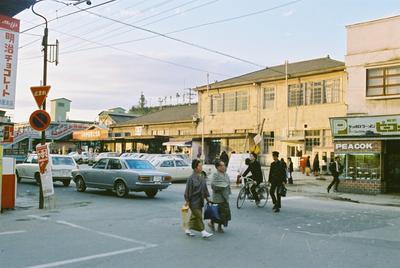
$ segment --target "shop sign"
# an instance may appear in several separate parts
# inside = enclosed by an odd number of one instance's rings
[[[20,22],[19,20],[1,15],[0,16],[0,70],[1,74],[0,83],[0,108],[10,109],[14,109],[15,105],[16,75],[17,73],[18,43]]]
[[[108,138],[108,130],[102,129],[95,129],[93,130],[86,130],[73,132],[73,139],[76,140],[84,141],[99,140],[104,140]]]
[[[381,142],[379,141],[341,141],[339,142],[335,142],[334,146],[335,148],[335,153],[354,152],[363,152],[370,153],[374,152],[379,153],[381,152]]]
[[[50,158],[49,153],[49,145],[47,144],[43,145],[39,143],[36,147],[36,149],[38,157],[38,162],[40,174],[43,193],[43,196],[46,197],[54,195],[54,191],[52,175],[52,170]]]
[[[337,137],[344,136],[387,136],[400,135],[400,115],[393,115],[391,116],[362,117],[336,118],[331,119],[331,124],[333,136]]]

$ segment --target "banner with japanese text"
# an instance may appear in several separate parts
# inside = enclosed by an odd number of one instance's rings
[[[43,145],[39,143],[36,147],[36,151],[38,156],[38,162],[40,174],[43,193],[43,196],[46,197],[54,195],[54,191],[52,173],[52,165],[49,153],[49,145],[47,144]]]
[[[19,32],[20,26],[20,21],[16,19],[0,15],[0,108],[11,109],[15,108],[16,83],[17,71],[18,49]]]

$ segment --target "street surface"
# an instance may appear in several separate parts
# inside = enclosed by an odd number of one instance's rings
[[[257,208],[253,203],[246,201],[244,208],[238,210],[235,203],[238,189],[234,188],[231,200],[232,220],[224,235],[217,233],[206,241],[198,235],[193,238],[185,237],[180,226],[180,208],[183,202],[184,184],[175,184],[166,190],[158,193],[155,199],[149,199],[142,193],[131,193],[128,198],[119,199],[114,194],[103,190],[89,189],[84,193],[76,192],[74,184],[66,188],[59,183],[55,184],[57,208],[52,210],[37,210],[37,186],[32,182],[24,181],[18,185],[19,207],[13,211],[7,211],[0,216],[0,267],[14,268],[25,267],[202,267],[371,267],[399,267],[400,259],[400,209],[395,207],[366,205],[290,194],[282,202],[281,214],[272,213],[270,200],[265,208]]]

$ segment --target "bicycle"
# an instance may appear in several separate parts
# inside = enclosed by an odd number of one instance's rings
[[[247,177],[243,179],[242,185],[243,185],[239,192],[236,204],[238,209],[242,208],[243,205],[246,198],[250,200],[254,200],[254,198],[251,191],[251,187],[256,183],[253,179]],[[261,208],[265,206],[268,200],[269,196],[269,189],[266,181],[261,182],[256,188],[257,193],[259,197],[260,202],[256,203],[257,206]]]

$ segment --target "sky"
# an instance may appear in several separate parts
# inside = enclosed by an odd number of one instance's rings
[[[159,105],[159,99],[165,99],[167,104],[188,102],[188,95],[181,96],[192,88],[207,84],[207,72],[211,83],[283,63],[286,60],[293,62],[329,56],[334,59],[344,61],[346,50],[346,25],[400,14],[400,1],[396,0],[247,0],[119,0],[88,10],[64,17],[61,16],[89,7],[84,4],[67,6],[52,0],[36,3],[35,10],[49,19],[49,43],[55,43],[56,38],[60,44],[59,65],[49,63],[48,84],[52,86],[48,99],[65,98],[72,100],[69,119],[94,121],[101,111],[116,107],[122,107],[128,110],[132,105],[137,105],[142,91],[150,106]],[[42,78],[42,67],[41,38],[44,26],[20,34],[17,74],[16,109],[8,111],[14,122],[27,122],[30,114],[37,109],[29,87],[39,85]],[[44,22],[28,9],[15,16],[21,20],[21,32]],[[108,0],[91,0],[93,7]],[[202,26],[175,33],[171,32],[198,25]],[[150,30],[167,36],[156,35],[144,30]],[[236,18],[255,12],[259,13],[240,18]],[[141,29],[133,28],[140,25]]]

